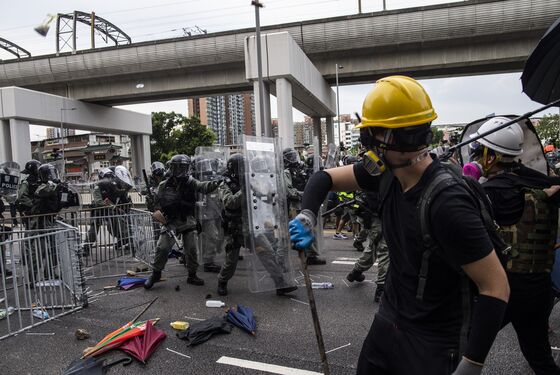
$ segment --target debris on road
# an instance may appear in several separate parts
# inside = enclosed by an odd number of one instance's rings
[[[249,307],[238,304],[236,308],[229,308],[226,317],[228,321],[246,332],[254,336],[256,335],[256,321],[254,317],[253,310]]]
[[[167,351],[171,352],[180,356],[181,356],[191,359],[191,357],[182,353],[176,351],[169,348],[166,348]]]
[[[177,333],[177,337],[186,341],[187,341],[187,346],[195,346],[207,341],[215,334],[230,334],[234,326],[231,323],[227,322],[224,316],[216,316],[200,322],[194,323],[185,331]]]
[[[82,328],[75,330],[75,337],[79,340],[84,340],[89,338],[90,336],[89,332],[84,329],[80,329]]]
[[[159,345],[167,336],[165,332],[154,327],[151,321],[149,319],[146,323],[145,329],[142,335],[133,337],[133,338],[125,342],[119,349],[129,354],[145,365],[149,358],[155,351]]]
[[[122,290],[128,290],[132,289],[136,287],[143,286],[147,279],[145,278],[144,278],[143,278],[121,277],[117,282],[117,287]]]
[[[169,324],[174,329],[180,331],[184,331],[189,328],[189,323],[184,321],[175,321]]]
[[[312,288],[315,289],[333,289],[334,287],[333,283],[329,282],[313,282],[312,284]]]
[[[225,306],[225,303],[221,301],[217,300],[207,300],[206,303],[206,307],[211,308],[220,308]]]

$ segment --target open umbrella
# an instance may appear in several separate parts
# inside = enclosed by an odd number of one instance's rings
[[[251,308],[238,304],[237,309],[231,308],[228,311],[227,316],[227,320],[231,323],[235,325],[248,333],[254,336],[256,329],[256,322],[254,318],[253,310]]]
[[[68,368],[63,371],[62,375],[98,375],[107,374],[108,368],[116,365],[123,362],[123,366],[127,366],[132,363],[132,359],[129,357],[125,357],[116,360],[112,362],[105,364],[105,360],[100,358],[94,358],[78,359],[72,362]]]
[[[123,277],[117,281],[117,287],[123,290],[127,290],[140,286],[144,285],[144,284],[147,279],[145,278]]]
[[[177,333],[177,337],[187,341],[187,346],[194,346],[202,343],[210,339],[214,334],[227,333],[227,334],[231,333],[233,327],[223,316],[216,316],[193,324],[185,331]]]
[[[151,321],[146,321],[146,328],[142,336],[136,336],[124,343],[119,349],[120,349],[130,354],[141,362],[145,364],[147,360],[156,349],[159,344],[166,338],[165,332],[154,327]]]
[[[83,358],[93,356],[97,356],[110,350],[115,349],[123,345],[124,342],[134,337],[144,334],[146,327],[146,321],[142,322],[135,322],[131,321],[118,329],[108,334],[93,347],[86,348],[83,353]],[[158,320],[151,320],[152,324]]]
[[[557,19],[540,40],[537,46],[526,61],[522,76],[523,91],[533,100],[543,104],[547,104],[553,101],[560,99],[560,19]]]

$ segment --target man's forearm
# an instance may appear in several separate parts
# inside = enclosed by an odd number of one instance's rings
[[[324,171],[319,171],[311,176],[307,184],[303,195],[301,208],[309,210],[316,215],[318,214],[320,207],[326,198],[333,185],[332,179],[330,175]]]

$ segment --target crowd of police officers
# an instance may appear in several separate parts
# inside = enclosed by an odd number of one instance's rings
[[[330,192],[339,192],[332,199],[337,220],[334,239],[348,238],[342,232],[346,222],[350,223],[355,247],[362,255],[346,278],[351,282],[362,282],[366,271],[378,262],[377,288],[373,298],[381,303],[358,360],[358,374],[480,374],[495,336],[502,327],[511,322],[516,332],[522,352],[536,374],[560,374],[551,353],[548,321],[553,305],[551,273],[557,236],[560,178],[545,175],[519,162],[524,150],[524,131],[518,123],[499,129],[509,118],[493,117],[484,122],[476,134],[497,130],[469,145],[469,161],[461,169],[450,155],[438,158],[449,151],[430,153],[431,134],[430,125],[437,115],[425,90],[417,81],[401,75],[380,79],[364,101],[360,129],[361,153],[357,156],[345,156],[338,168],[317,168],[310,157],[304,162],[294,148],[283,149],[284,178],[290,218],[290,238],[296,249],[306,250],[308,265],[323,265],[327,262],[319,256],[314,235],[320,210]],[[197,286],[205,285],[198,273],[199,259],[203,259],[204,271],[217,273],[217,291],[219,295],[228,295],[228,281],[233,277],[249,232],[243,208],[249,198],[243,186],[247,156],[237,153],[224,160],[175,154],[166,164],[154,162],[141,192],[152,215],[157,242],[152,271],[144,286],[149,290],[159,281],[173,247],[180,247],[188,274],[187,283]],[[30,230],[50,227],[59,209],[68,205],[67,188],[52,165],[32,160],[25,164],[15,203],[10,204],[11,212],[19,211],[25,228]],[[93,194],[93,207],[117,206],[131,203],[129,192],[133,186],[130,174],[123,166],[101,169]],[[265,233],[254,237],[259,259],[273,281],[278,295],[290,293],[298,288],[285,279],[285,263],[278,255],[276,238]],[[114,220],[109,229],[117,238],[117,248],[131,248],[129,223]],[[101,219],[91,214],[84,251],[88,255],[88,245],[96,241]],[[214,198],[206,205],[202,217],[197,211],[197,204],[210,195]],[[200,257],[201,237],[207,250]],[[258,170],[259,160],[255,158],[253,172]],[[223,263],[216,262],[221,252]]]

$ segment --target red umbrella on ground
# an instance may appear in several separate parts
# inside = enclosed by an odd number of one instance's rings
[[[119,348],[137,359],[141,362],[145,364],[147,360],[156,349],[159,344],[166,338],[165,332],[154,327],[151,321],[147,321],[145,330],[143,336],[136,336],[126,342]]]

